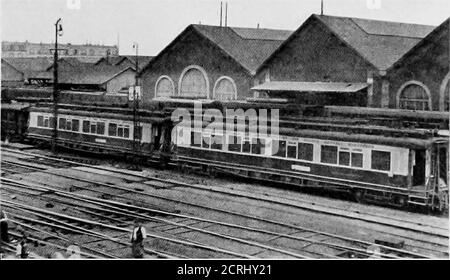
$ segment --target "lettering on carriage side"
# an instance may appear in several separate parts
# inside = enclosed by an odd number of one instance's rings
[[[103,139],[97,138],[96,137],[95,142],[102,143],[106,143],[106,139]]]
[[[294,170],[306,172],[310,172],[311,170],[312,169],[308,166],[294,165],[292,165],[291,168],[292,169]]]

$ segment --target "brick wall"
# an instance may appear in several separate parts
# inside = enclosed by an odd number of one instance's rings
[[[238,99],[242,99],[252,96],[250,89],[253,85],[253,79],[251,75],[235,61],[224,54],[215,46],[201,36],[192,31],[188,31],[183,38],[178,41],[171,49],[155,59],[150,66],[141,74],[141,80],[144,96],[144,100],[152,100],[155,96],[155,85],[159,77],[163,75],[167,75],[173,80],[175,87],[175,94],[178,94],[178,83],[183,70],[187,67],[193,65],[197,65],[203,68],[207,73],[209,84],[209,95],[212,99],[214,85],[219,78],[223,76],[228,76],[232,78],[236,84]]]
[[[397,93],[404,84],[410,81],[417,81],[423,84],[430,90],[431,98],[432,110],[437,111],[441,109],[441,87],[449,71],[450,56],[449,55],[449,30],[447,29],[432,35],[427,44],[415,50],[404,60],[396,67],[388,71],[387,81],[389,82],[389,107],[396,108]]]
[[[381,101],[381,86],[377,70],[354,51],[343,43],[333,34],[329,30],[322,26],[319,22],[312,20],[302,31],[296,34],[294,38],[287,44],[262,68],[258,72],[256,77],[257,83],[264,83],[267,73],[269,71],[270,81],[276,81],[333,82],[366,83],[370,74],[374,78],[373,106],[379,106]]]

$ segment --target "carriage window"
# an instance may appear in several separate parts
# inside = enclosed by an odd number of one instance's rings
[[[339,154],[339,165],[348,166],[350,165],[350,153],[345,151],[340,151]]]
[[[250,141],[248,138],[244,140],[242,147],[242,152],[245,153],[250,153],[251,149],[251,146]]]
[[[66,119],[64,118],[60,118],[59,121],[59,129],[65,129],[66,127]]]
[[[44,126],[44,117],[42,116],[38,116],[37,122],[37,126],[42,127]]]
[[[90,122],[88,121],[83,121],[83,125],[82,129],[84,133],[89,133],[90,131]]]
[[[223,136],[221,135],[213,135],[211,138],[211,147],[212,149],[216,149],[221,150],[222,148],[223,140]]]
[[[118,125],[117,132],[117,136],[119,137],[123,137],[123,127],[119,126]]]
[[[201,133],[199,132],[191,132],[191,146],[196,147],[201,147],[201,143],[202,143]]]
[[[105,123],[103,122],[98,122],[97,125],[97,134],[102,135],[106,134],[105,133]]]
[[[228,150],[234,152],[241,152],[241,144],[242,138],[239,136],[233,135],[229,135],[228,138]]]
[[[71,129],[72,131],[72,124],[71,120],[66,120],[66,125],[65,129],[70,131]]]
[[[72,122],[72,131],[77,131],[78,133],[79,129],[79,120],[73,119]]]
[[[95,134],[96,132],[96,123],[94,122],[92,122],[90,126],[90,133]]]
[[[337,162],[337,148],[336,146],[332,146],[322,145],[321,148],[321,162],[323,163],[336,164]]]
[[[313,152],[314,148],[313,144],[305,143],[298,143],[298,159],[303,160],[309,161],[313,161]]]
[[[351,156],[351,166],[354,167],[362,168],[363,166],[363,154],[361,153],[352,153]]]
[[[287,152],[287,157],[290,158],[296,159],[297,157],[297,146],[295,142],[290,142],[288,143]]]
[[[129,138],[130,136],[130,130],[129,126],[125,126],[124,129],[123,137],[125,138]]]
[[[251,146],[252,154],[263,154],[264,152],[265,143],[265,139],[257,138],[253,138],[252,141]]]
[[[109,126],[108,131],[108,135],[111,136],[116,136],[117,134],[117,124],[113,123],[110,123]]]
[[[390,166],[391,154],[390,152],[380,151],[373,150],[371,160],[372,158],[372,169],[384,171],[390,171]]]
[[[210,147],[211,137],[206,135],[203,135],[202,140],[202,148],[204,148],[209,149]]]
[[[279,157],[286,157],[286,141],[283,140],[281,141],[274,140],[272,143],[272,155]]]

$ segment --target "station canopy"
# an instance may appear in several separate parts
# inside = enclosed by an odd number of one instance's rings
[[[252,88],[252,90],[261,91],[273,91],[296,92],[325,92],[348,93],[352,93],[357,92],[364,89],[368,87],[368,83],[347,83],[325,82],[301,82],[279,81],[273,81],[271,82],[267,82],[256,86]]]

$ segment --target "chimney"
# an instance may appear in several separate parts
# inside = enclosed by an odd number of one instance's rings
[[[223,7],[222,9],[223,5],[222,1],[221,0],[220,7],[220,27],[222,27],[222,17],[223,17],[222,13]]]

